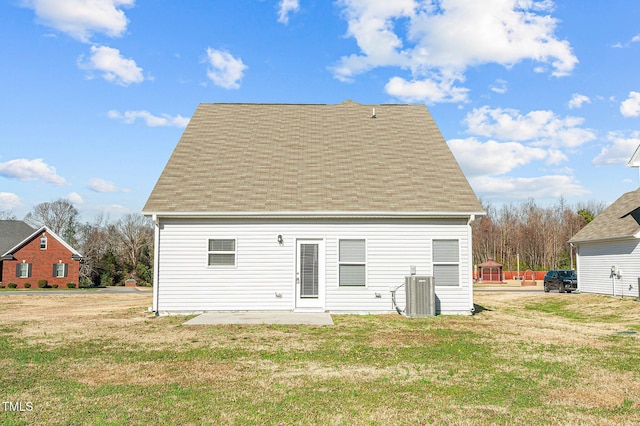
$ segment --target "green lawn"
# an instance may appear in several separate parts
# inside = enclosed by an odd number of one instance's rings
[[[347,425],[370,424],[640,424],[640,338],[640,302],[582,294],[477,294],[478,313],[472,317],[443,317],[412,320],[395,315],[369,316],[335,315],[335,326],[183,326],[184,317],[152,317],[147,311],[150,295],[105,295],[0,297],[0,393],[4,402],[22,403],[23,411],[0,409],[0,424],[75,424],[110,425],[145,424],[193,425],[208,424],[323,424]]]

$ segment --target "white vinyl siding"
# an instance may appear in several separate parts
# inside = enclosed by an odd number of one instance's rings
[[[433,271],[434,281],[436,286],[460,286],[459,264],[460,260],[459,249],[459,240],[433,240]]]
[[[638,278],[640,278],[640,242],[634,238],[629,240],[607,241],[587,243],[579,243],[577,249],[577,264],[578,290],[582,292],[622,296],[631,296],[638,297]],[[622,273],[620,278],[611,276],[611,268],[614,264]]]
[[[236,239],[208,239],[208,266],[236,266]]]
[[[301,239],[322,241],[321,254],[324,259],[324,285],[321,296],[324,300],[324,311],[336,313],[394,313],[389,289],[403,284],[405,276],[410,274],[411,264],[416,266],[418,275],[433,275],[432,240],[456,239],[459,243],[459,282],[457,286],[438,286],[435,293],[438,298],[437,312],[447,314],[469,314],[473,306],[470,252],[470,231],[466,220],[442,219],[281,219],[173,219],[161,218],[156,230],[158,234],[157,277],[154,285],[157,296],[153,308],[161,312],[176,312],[276,310],[289,311],[296,309],[296,242]],[[340,240],[364,239],[366,243],[366,286],[340,286]],[[203,249],[203,236],[206,245],[209,238],[236,240],[236,267],[208,267],[208,252]],[[397,294],[400,307],[404,307],[404,292],[401,288]],[[277,235],[283,235],[283,244],[278,243]]]
[[[362,239],[341,239],[339,242],[339,286],[366,286],[366,240]]]

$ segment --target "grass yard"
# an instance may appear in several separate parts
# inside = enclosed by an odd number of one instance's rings
[[[151,302],[150,294],[114,295],[0,296],[0,423],[7,425],[38,424],[126,425],[131,424],[191,425],[212,424],[320,424],[324,425],[409,424],[457,425],[516,424],[627,425],[640,423],[640,304],[631,300],[583,294],[503,293],[476,293],[477,314],[472,317],[439,317],[427,319],[408,319],[395,315],[369,316],[334,316],[335,326],[183,326],[184,317],[154,317],[146,311]]]

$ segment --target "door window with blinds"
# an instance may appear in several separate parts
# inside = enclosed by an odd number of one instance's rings
[[[460,286],[459,262],[459,240],[455,239],[448,239],[446,240],[432,240],[433,271],[434,281],[436,286]]]
[[[339,286],[366,286],[366,243],[364,239],[341,239],[339,242]]]
[[[208,239],[208,266],[236,266],[236,239]]]
[[[300,297],[305,298],[318,298],[319,292],[319,245],[316,243],[308,244],[299,244],[300,258],[299,270],[300,286]]]

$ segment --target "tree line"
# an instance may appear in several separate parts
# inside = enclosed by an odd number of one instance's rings
[[[80,285],[87,286],[122,285],[128,278],[133,278],[141,285],[153,285],[153,227],[151,221],[140,214],[128,214],[116,221],[111,221],[103,215],[99,215],[91,222],[81,223],[77,209],[67,200],[61,199],[56,201],[39,203],[22,220],[36,229],[45,225],[82,254],[83,258],[80,265]],[[0,219],[17,219],[12,212],[0,211]]]
[[[575,268],[575,252],[567,241],[607,207],[604,203],[592,201],[569,205],[561,197],[554,205],[547,207],[540,206],[532,199],[519,203],[502,204],[499,208],[489,203],[482,203],[487,215],[476,220],[472,225],[473,237],[473,261],[476,266],[490,258],[503,265],[503,271],[523,271],[527,269],[536,270],[565,269]]]

